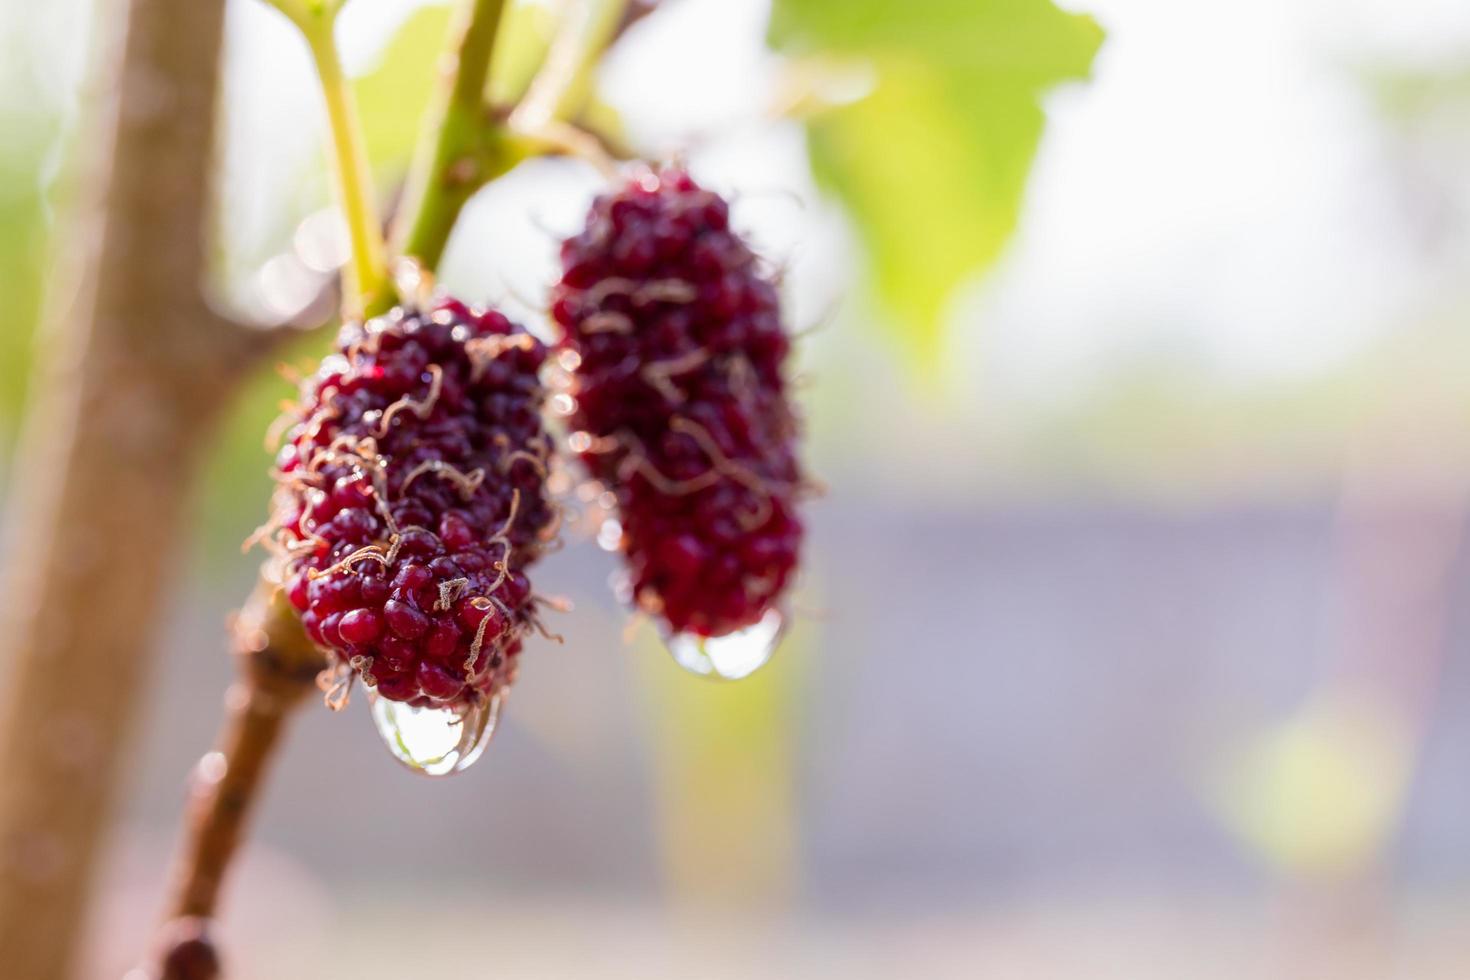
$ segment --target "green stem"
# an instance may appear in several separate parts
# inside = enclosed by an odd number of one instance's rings
[[[594,159],[606,156],[591,138],[563,124],[574,109],[580,84],[605,48],[629,21],[629,0],[578,0],[560,28],[547,61],[508,122],[492,117],[485,103],[486,82],[504,4],[503,0],[465,0],[450,35],[449,53],[453,66],[424,120],[420,142],[391,235],[394,253],[415,259],[430,271],[437,267],[461,210],[478,189],[528,157],[545,153],[576,152]],[[393,300],[387,291],[376,302],[383,308]],[[647,1],[638,7],[642,13],[653,7]]]
[[[426,114],[417,151],[405,187],[403,200],[391,233],[395,253],[413,258],[432,271],[437,267],[459,213],[474,192],[491,179],[509,170],[521,157],[498,123],[489,118],[484,96],[489,69],[505,0],[465,0],[451,30],[448,56],[453,63]]]
[[[554,124],[567,121],[580,110],[579,99],[583,96],[587,77],[604,51],[617,35],[628,18],[629,0],[578,0],[571,11],[565,14],[542,67],[512,117],[512,126],[520,131],[535,134]]]
[[[351,261],[344,273],[343,310],[347,317],[356,318],[370,312],[363,307],[389,288],[380,220],[362,131],[352,88],[342,69],[335,43],[335,7],[323,7],[313,16],[294,19],[307,39],[320,78],[331,131],[338,198],[348,227],[351,245]]]

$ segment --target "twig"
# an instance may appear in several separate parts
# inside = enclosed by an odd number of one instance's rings
[[[176,865],[168,916],[159,951],[158,976],[163,980],[192,980],[200,974],[197,964],[207,957],[199,953],[179,954],[180,943],[209,944],[204,929],[215,914],[222,881],[241,840],[264,774],[290,715],[315,688],[315,680],[326,664],[323,656],[305,636],[298,617],[275,586],[263,580],[231,626],[240,677],[226,696],[227,712],[218,747],[204,756],[196,767],[184,845]]]
[[[530,156],[543,153],[569,153],[587,158],[606,169],[610,158],[627,156],[607,138],[568,121],[582,109],[573,103],[576,83],[585,77],[597,58],[633,24],[655,8],[658,0],[581,0],[563,22],[542,69],[508,119],[499,117],[485,102],[486,84],[505,0],[464,0],[450,33],[445,59],[444,83],[425,117],[420,143],[405,188],[404,199],[389,235],[392,253],[414,259],[430,271],[436,269],[461,210],[477,190]],[[392,301],[385,289],[368,307],[369,314],[385,308]]]
[[[647,2],[631,3],[627,0],[578,0],[563,17],[543,65],[534,78],[526,94],[510,117],[513,130],[535,136],[550,125],[572,119],[580,113],[585,96],[587,78],[601,55],[634,23],[653,9],[654,4]]]
[[[221,966],[217,950],[210,935],[208,920],[186,916],[168,923],[158,937],[157,969],[147,971],[135,970],[124,976],[123,980],[134,980],[139,975],[154,980],[216,980],[220,976]]]
[[[552,121],[566,118],[565,109],[577,81],[583,73],[588,39],[600,22],[610,22],[619,12],[608,8],[617,4],[596,0],[575,0],[564,6],[558,28],[551,41],[545,60],[533,79],[526,93],[511,115],[511,126],[523,132],[538,132]]]
[[[489,115],[485,102],[486,81],[504,7],[504,0],[464,0],[452,27],[446,53],[443,84],[425,116],[420,143],[405,188],[404,198],[390,235],[396,254],[413,258],[430,270],[436,269],[455,222],[465,203],[485,182],[509,170],[519,158]]]
[[[546,57],[523,97],[508,118],[507,126],[532,154],[573,156],[589,162],[611,179],[617,174],[616,162],[632,159],[635,155],[621,139],[602,131],[587,118],[591,73],[602,56],[622,39],[627,30],[657,8],[659,0],[578,0],[563,17]]]

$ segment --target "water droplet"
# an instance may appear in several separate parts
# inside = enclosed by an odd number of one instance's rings
[[[703,637],[686,633],[672,635],[666,639],[666,645],[676,662],[690,673],[719,680],[738,680],[754,672],[770,660],[782,637],[784,622],[782,615],[777,610],[769,610],[759,622],[742,630],[719,637]]]
[[[485,702],[462,709],[414,707],[405,703],[371,695],[371,713],[377,731],[392,755],[408,768],[432,776],[448,775],[466,769],[476,761],[490,741],[497,725],[504,695],[501,691]]]

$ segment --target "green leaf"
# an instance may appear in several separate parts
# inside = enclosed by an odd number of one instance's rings
[[[869,254],[875,288],[919,367],[934,368],[942,353],[945,312],[956,288],[978,275],[998,257],[1017,222],[1022,194],[1044,122],[1039,99],[1055,83],[1085,77],[1103,35],[1091,18],[1063,12],[1047,0],[915,0],[901,5],[881,0],[775,0],[769,37],[777,50],[817,60],[859,59],[874,72],[874,89],[859,101],[820,112],[808,121],[809,148],[815,179],[847,205]]]
[[[938,66],[1033,78],[1041,84],[1084,76],[1103,35],[1091,17],[1064,12],[1048,0],[912,0],[902,4],[884,0],[854,0],[836,5],[827,0],[775,0],[769,35],[772,45],[790,53],[872,55],[882,52],[917,55]]]

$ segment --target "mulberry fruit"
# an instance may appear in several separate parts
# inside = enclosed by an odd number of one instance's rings
[[[561,245],[563,274],[552,295],[551,315],[563,330],[558,360],[570,373],[570,446],[616,498],[633,599],[641,609],[661,618],[674,633],[716,638],[753,625],[778,604],[797,564],[802,528],[794,507],[803,482],[793,448],[798,431],[782,372],[791,344],[781,322],[777,288],[747,244],[730,227],[726,200],[696,184],[681,168],[642,173],[593,203],[584,229]]]
[[[524,635],[538,621],[526,570],[554,536],[556,513],[544,490],[550,443],[541,422],[543,344],[495,311],[477,311],[450,299],[425,312],[397,310],[380,318],[344,326],[334,352],[306,382],[277,461],[273,518],[266,530],[280,561],[280,579],[309,636],[333,657],[336,701],[343,700],[354,670],[381,697],[420,707],[462,708],[483,702],[512,681]]]

